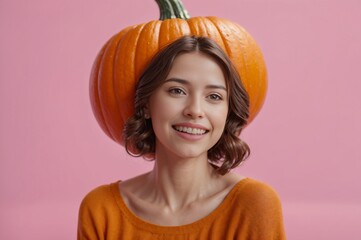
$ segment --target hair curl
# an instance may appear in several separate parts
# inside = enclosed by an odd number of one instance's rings
[[[240,80],[240,77],[233,64],[221,48],[211,39],[206,37],[185,36],[170,44],[162,50],[154,57],[141,76],[137,84],[135,98],[135,112],[127,121],[125,125],[123,135],[124,135],[126,152],[133,156],[142,156],[147,159],[154,159],[155,153],[155,141],[156,137],[153,129],[151,120],[146,118],[144,110],[153,92],[164,83],[170,71],[174,61],[177,56],[184,53],[199,52],[203,53],[215,60],[221,68],[225,77],[229,100],[229,108],[224,131],[221,137],[218,141],[212,148],[208,150],[208,158],[211,165],[216,169],[219,174],[224,175],[244,161],[250,154],[250,147],[243,141],[239,137],[243,128],[246,124],[249,116],[249,97]]]

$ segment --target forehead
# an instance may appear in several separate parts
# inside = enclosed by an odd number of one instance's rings
[[[166,79],[173,78],[180,78],[185,79],[190,81],[194,80],[195,81],[206,81],[224,85],[226,85],[226,83],[224,75],[223,70],[217,61],[213,58],[205,54],[198,52],[193,52],[191,53],[184,53],[176,57],[174,61]]]

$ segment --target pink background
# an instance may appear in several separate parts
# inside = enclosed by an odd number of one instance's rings
[[[0,138],[0,239],[74,239],[76,235],[77,213],[80,201],[88,191],[98,185],[128,178],[150,169],[152,165],[140,159],[132,159],[125,154],[124,149],[108,139],[97,124],[91,110],[88,95],[88,79],[92,63],[98,51],[105,41],[124,27],[158,18],[159,13],[154,0],[134,0],[130,1],[112,0],[65,0],[59,1],[37,0],[0,0],[0,107],[1,111]],[[246,28],[256,39],[263,50],[269,70],[269,92],[263,110],[251,125],[246,129],[244,137],[252,149],[252,157],[237,172],[269,183],[277,190],[283,202],[285,223],[288,239],[296,240],[311,239],[361,239],[361,126],[361,81],[360,77],[361,61],[361,4],[359,0],[328,1],[316,0],[226,0],[222,2],[218,0],[183,0],[185,5],[192,16],[203,15],[215,15],[235,21]]]

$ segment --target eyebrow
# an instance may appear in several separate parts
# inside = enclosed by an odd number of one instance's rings
[[[165,80],[165,82],[163,83],[170,82],[175,82],[186,85],[190,85],[190,82],[186,80],[177,78],[172,78]],[[217,85],[209,84],[211,85],[207,85],[206,88],[211,89],[221,89],[227,91],[227,88],[222,85]]]

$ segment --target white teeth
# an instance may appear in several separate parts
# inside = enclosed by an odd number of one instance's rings
[[[185,127],[179,126],[175,126],[175,128],[177,131],[184,132],[191,134],[200,135],[205,133],[206,131],[206,130],[195,128]]]

